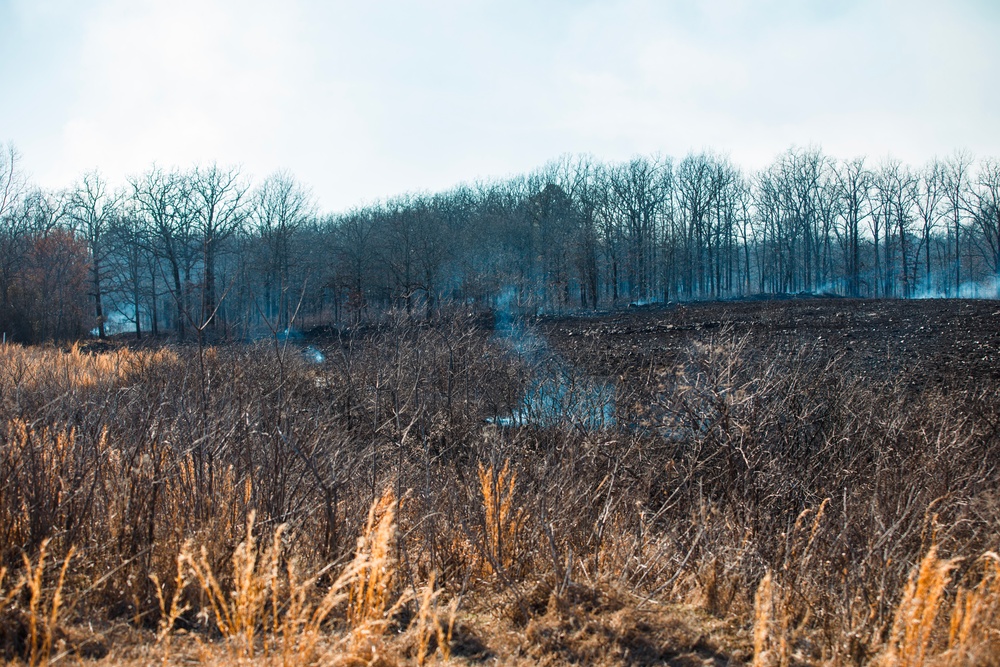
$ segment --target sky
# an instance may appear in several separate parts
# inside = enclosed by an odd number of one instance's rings
[[[280,0],[0,0],[0,142],[12,142],[31,181],[48,188],[71,187],[84,172],[96,169],[115,184],[152,166],[236,165],[256,180],[283,168],[311,189],[321,210],[335,212],[404,192],[439,191],[461,182],[524,173],[564,154],[589,154],[607,162],[655,152],[680,158],[692,151],[712,150],[749,169],[761,168],[791,146],[816,146],[839,158],[891,155],[915,165],[963,148],[980,157],[1000,155],[1000,1],[986,0]]]

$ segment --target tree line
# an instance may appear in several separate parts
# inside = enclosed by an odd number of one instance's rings
[[[66,190],[36,188],[21,172],[18,152],[8,143],[0,154],[0,323],[4,338],[29,342],[129,330],[135,335],[246,338],[300,327],[357,325],[396,308],[413,317],[429,317],[454,304],[490,308],[501,302],[531,314],[692,299],[807,292],[862,297],[995,296],[1000,267],[1000,160],[976,160],[963,151],[915,168],[896,159],[836,159],[815,148],[790,148],[761,170],[747,171],[713,152],[692,153],[679,160],[657,154],[609,164],[588,156],[563,157],[525,175],[463,184],[445,192],[405,194],[336,214],[320,212],[307,187],[283,170],[254,183],[237,168],[210,164],[183,170],[154,166],[115,185],[94,170]]]

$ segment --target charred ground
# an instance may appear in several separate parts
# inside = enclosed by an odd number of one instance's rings
[[[952,390],[974,390],[1000,381],[1000,302],[987,300],[881,300],[826,297],[704,302],[642,307],[590,315],[541,319],[539,325],[552,346],[573,363],[589,368],[594,373],[640,378],[652,369],[669,367],[696,341],[730,338],[747,339],[749,349],[806,353],[819,359],[837,359],[841,367],[859,377],[880,381],[899,380],[915,391],[936,387]]]

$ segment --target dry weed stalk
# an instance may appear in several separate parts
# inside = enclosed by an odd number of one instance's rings
[[[313,597],[320,576],[325,570],[307,579],[300,579],[294,559],[289,559],[286,570],[284,603],[280,602],[280,584],[275,573],[275,601],[273,605],[271,644],[278,644],[277,649],[283,665],[312,664],[320,654],[319,647],[323,638],[322,628],[333,611],[348,599],[347,591],[358,570],[358,562],[352,562],[330,586],[321,598],[314,602]]]
[[[251,660],[257,652],[259,632],[265,655],[279,656],[283,665],[312,664],[320,655],[324,625],[337,608],[344,608],[350,634],[342,643],[349,663],[356,656],[377,653],[377,642],[387,627],[389,618],[406,600],[405,596],[392,602],[396,565],[392,552],[396,533],[395,516],[395,495],[388,489],[371,507],[365,532],[359,539],[355,557],[321,595],[317,595],[320,578],[328,572],[326,567],[307,579],[300,576],[295,558],[285,553],[283,546],[284,525],[276,527],[270,546],[262,552],[254,533],[254,513],[248,517],[244,540],[237,546],[232,558],[232,589],[227,593],[210,564],[204,546],[196,559],[186,544],[178,557],[178,564],[188,567],[208,601],[210,611],[234,658]],[[169,608],[161,595],[161,638],[167,637],[177,616],[185,610],[178,603],[180,593],[187,584],[186,578],[178,572],[174,596]]]
[[[396,497],[390,485],[370,508],[365,530],[359,538],[354,559],[330,586],[323,598],[313,606],[308,600],[308,593],[315,588],[319,575],[300,583],[294,571],[294,561],[289,562],[288,573],[289,603],[279,630],[283,640],[282,654],[284,665],[308,663],[315,659],[322,636],[322,626],[337,607],[346,602],[346,618],[350,634],[345,638],[346,654],[336,659],[339,664],[368,664],[376,662],[379,641],[389,624],[389,619],[409,598],[404,595],[392,602],[397,566],[393,551],[396,534]]]
[[[349,625],[356,631],[368,632],[384,626],[394,585],[396,562],[392,552],[396,533],[395,515],[396,498],[390,486],[377,501],[371,506],[364,534],[358,540],[354,564],[356,571],[350,584],[348,614]]]
[[[14,586],[4,594],[3,586],[8,570],[6,567],[0,567],[0,612],[6,610],[20,592],[26,583],[23,577],[18,579]]]
[[[168,607],[164,595],[163,588],[156,573],[149,574],[154,584],[160,611],[160,619],[157,634],[157,643],[163,647],[163,663],[167,664],[169,660],[171,630],[180,616],[191,608],[188,604],[181,604],[181,600],[188,583],[184,567],[185,559],[189,557],[189,543],[185,543],[176,559],[176,574],[173,584],[175,588]]]
[[[970,588],[959,587],[951,616],[949,628],[948,648],[945,653],[948,665],[960,665],[974,663],[979,656],[995,654],[1000,645],[996,629],[1000,620],[1000,556],[991,551],[982,555],[977,563],[983,570],[978,584]]]
[[[825,499],[816,510],[806,509],[799,513],[789,535],[781,570],[782,584],[777,581],[769,570],[758,586],[754,599],[753,638],[754,657],[753,662],[754,667],[776,666],[785,667],[793,662],[793,650],[811,618],[811,610],[804,598],[809,592],[808,581],[800,582],[802,575],[808,572],[814,546],[826,511],[831,499]],[[751,538],[747,533],[744,537],[744,544]],[[812,514],[812,521],[807,521]]]
[[[754,601],[753,638],[754,657],[752,663],[753,667],[787,667],[790,659],[790,647],[788,634],[789,618],[780,586],[774,582],[771,572],[767,572],[758,586]]]
[[[436,652],[440,652],[442,657],[446,661],[450,659],[452,634],[457,613],[458,599],[453,600],[449,608],[447,623],[443,623],[439,612],[438,601],[442,591],[435,588],[436,573],[432,571],[420,597],[420,605],[416,619],[416,631],[418,644],[416,660],[418,665],[424,665]],[[431,652],[431,642],[432,638],[436,643],[435,649]]]
[[[519,530],[523,517],[523,509],[514,507],[514,492],[517,476],[516,472],[510,470],[509,458],[498,472],[492,464],[486,468],[481,462],[478,466],[478,474],[484,510],[486,544],[488,560],[484,565],[489,567],[489,572],[498,567],[506,571],[514,564],[515,548]]]
[[[62,593],[69,564],[75,552],[71,547],[63,562],[58,579],[47,610],[43,586],[43,579],[47,549],[51,539],[46,539],[41,544],[36,566],[26,554],[22,556],[25,566],[24,584],[29,592],[28,623],[28,662],[31,667],[48,663],[62,605]]]
[[[254,532],[255,513],[251,511],[247,520],[245,538],[236,548],[232,557],[232,591],[226,592],[219,583],[208,561],[207,550],[202,546],[199,558],[194,558],[188,549],[183,549],[179,557],[188,565],[208,599],[217,626],[221,634],[229,640],[236,640],[238,652],[244,656],[253,656],[255,648],[255,635],[267,620],[266,605],[269,600],[275,605],[276,570],[275,566],[281,547],[281,536],[285,529],[285,525],[277,526],[270,549],[260,559]]]
[[[952,573],[961,559],[940,559],[937,555],[937,548],[935,544],[911,572],[902,598],[897,608],[888,643],[878,663],[887,667],[919,667],[925,664],[930,656],[929,651],[946,588],[950,582]]]

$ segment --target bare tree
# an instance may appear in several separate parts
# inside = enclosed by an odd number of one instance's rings
[[[836,168],[832,161],[827,161],[821,174],[817,194],[817,208],[819,237],[818,242],[821,258],[820,267],[821,285],[827,285],[836,280],[835,260],[833,256],[834,248],[833,238],[839,235],[838,222],[842,219],[844,202],[841,196]]]
[[[157,334],[156,274],[152,243],[148,237],[149,230],[143,223],[140,215],[135,209],[135,200],[126,200],[110,221],[107,236],[111,250],[109,257],[112,268],[111,286],[132,313],[118,309],[124,317],[133,321],[136,338],[142,339],[142,315],[144,302],[148,304],[153,336]]]
[[[447,202],[440,196],[424,200],[424,207],[417,221],[417,256],[421,285],[425,295],[425,312],[427,319],[431,318],[439,304],[441,283],[443,279],[442,273],[446,264],[451,261],[460,243],[460,239],[448,239],[448,221],[454,214]]]
[[[595,170],[593,161],[587,156],[575,158],[564,156],[547,167],[551,180],[562,188],[572,202],[573,208],[577,211],[578,223],[576,236],[572,241],[572,260],[577,276],[580,292],[580,307],[585,308],[589,305],[593,308],[597,308],[599,295],[598,240],[596,225]]]
[[[731,294],[733,282],[735,234],[736,222],[739,212],[739,197],[741,174],[727,159],[716,159],[713,182],[715,192],[712,221],[710,231],[708,254],[710,270],[711,296],[716,298]]]
[[[935,158],[924,168],[919,176],[917,195],[915,202],[921,225],[921,245],[917,250],[918,260],[921,249],[924,253],[925,265],[925,291],[929,293],[932,289],[932,273],[931,250],[933,233],[943,215],[942,206],[945,197],[946,177],[945,164]]]
[[[610,175],[607,165],[599,164],[594,169],[594,184],[589,193],[589,200],[593,211],[599,244],[602,251],[603,261],[605,294],[609,293],[611,304],[617,304],[620,290],[619,270],[622,263],[621,257],[622,231],[611,201]]]
[[[106,338],[104,303],[103,305],[104,284],[107,279],[108,246],[107,237],[108,229],[124,195],[110,191],[107,181],[96,171],[87,172],[70,193],[67,205],[67,211],[78,233],[87,244],[90,256],[89,279],[91,294],[94,301],[94,313],[100,339]]]
[[[718,183],[713,156],[703,153],[687,155],[679,164],[676,173],[675,183],[681,228],[683,255],[684,294],[689,297],[703,294],[707,286],[710,273],[706,255],[709,239],[710,216],[718,193]]]
[[[181,275],[187,277],[193,264],[191,253],[191,217],[188,208],[187,180],[178,172],[166,172],[155,166],[141,176],[132,178],[130,184],[137,211],[144,218],[156,257],[166,262],[170,275],[165,277],[175,304],[174,325],[179,340],[184,338],[186,330],[188,291]],[[152,280],[155,284],[156,275],[163,269],[158,261],[151,265]]]
[[[419,221],[425,214],[426,205],[418,198],[410,196],[404,196],[391,199],[375,210],[377,226],[381,229],[379,236],[379,256],[390,275],[394,288],[389,290],[389,297],[394,300],[402,300],[408,315],[412,313],[415,293],[419,288],[419,270],[417,264],[417,251],[419,232]]]
[[[11,144],[0,144],[0,220],[4,219],[13,207],[15,207],[26,189],[26,182],[19,169],[20,155],[16,148]]]
[[[974,195],[974,220],[982,236],[987,252],[994,279],[1000,279],[1000,162],[996,159],[988,159],[981,165]]]
[[[836,171],[839,194],[842,204],[842,245],[844,249],[844,268],[848,282],[848,294],[852,296],[860,296],[861,257],[860,251],[861,222],[870,210],[870,194],[873,178],[871,173],[865,166],[864,157],[843,162]]]
[[[745,175],[740,174],[734,185],[736,206],[736,227],[743,256],[742,279],[740,289],[742,294],[750,294],[753,290],[751,255],[751,249],[756,240],[756,232],[753,224],[754,218],[754,203],[751,183]]]
[[[607,173],[611,196],[609,201],[615,216],[621,221],[626,247],[626,267],[629,296],[631,300],[644,300],[650,297],[655,271],[656,235],[658,220],[667,198],[669,181],[664,178],[664,172],[672,171],[672,163],[668,160],[638,157],[614,167]]]
[[[6,230],[12,243],[4,248],[13,254],[9,263],[4,262],[5,282],[9,278],[4,330],[10,330],[14,337],[25,342],[78,338],[86,333],[88,320],[85,314],[87,301],[85,288],[88,260],[86,247],[65,224],[67,206],[65,193],[31,189],[18,199],[17,206],[8,210]]]
[[[375,256],[376,226],[372,215],[368,211],[360,210],[345,215],[333,225],[334,253],[342,267],[341,273],[347,293],[347,307],[357,324],[360,321],[367,302],[366,295],[372,273]]]
[[[25,181],[18,167],[20,155],[12,144],[0,144],[0,325],[3,329],[3,338],[13,333],[14,310],[11,291],[16,277],[24,258],[28,241],[27,228],[27,217],[18,211],[25,191]]]
[[[875,181],[875,190],[878,201],[878,212],[883,226],[884,238],[883,248],[884,258],[883,295],[890,296],[896,293],[896,277],[902,278],[902,296],[907,299],[910,295],[909,260],[909,245],[908,240],[912,218],[912,210],[916,202],[917,194],[917,179],[909,168],[896,159],[887,158],[879,168]],[[900,255],[900,263],[897,271],[896,254],[897,248]]]
[[[772,167],[772,177],[778,201],[782,211],[780,222],[786,229],[783,235],[786,240],[792,280],[792,289],[814,290],[819,279],[818,273],[820,245],[818,241],[818,203],[820,180],[826,166],[826,159],[818,149],[797,149],[793,148],[780,156]]]
[[[251,217],[254,223],[254,229],[261,239],[265,253],[264,262],[264,299],[268,316],[276,318],[278,328],[288,327],[292,302],[298,300],[290,298],[290,280],[292,264],[297,260],[292,255],[292,242],[295,235],[309,219],[315,217],[315,207],[310,193],[294,179],[290,172],[280,171],[270,176],[253,192]]]
[[[949,239],[954,248],[953,265],[955,295],[959,294],[962,282],[961,255],[962,221],[967,209],[967,200],[970,183],[970,172],[973,161],[972,155],[964,151],[959,151],[946,161],[944,173],[945,183],[945,195],[950,215],[953,234]]]
[[[237,168],[221,168],[214,163],[206,167],[198,167],[190,174],[188,194],[194,226],[200,248],[203,277],[202,286],[202,300],[199,327],[206,326],[216,330],[218,303],[216,280],[217,260],[224,244],[245,222],[248,212],[248,187],[243,180]]]

